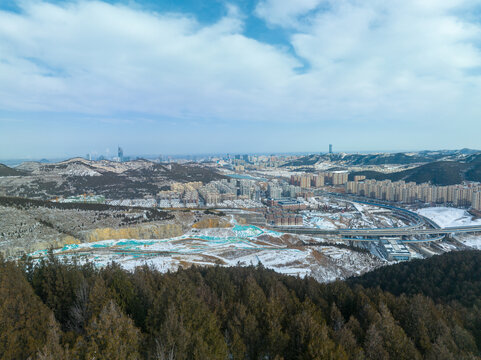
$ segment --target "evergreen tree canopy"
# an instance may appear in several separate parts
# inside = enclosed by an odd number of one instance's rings
[[[0,260],[0,359],[214,359],[475,359],[481,357],[481,297],[480,278],[476,275],[481,258],[480,252],[458,252],[419,262],[411,262],[383,268],[359,278],[322,285],[310,278],[303,279],[281,275],[261,267],[220,267],[192,268],[164,274],[145,266],[129,272],[114,264],[99,270],[90,264],[62,263],[53,256],[34,265],[27,259],[14,263]],[[470,286],[470,293],[463,291]]]

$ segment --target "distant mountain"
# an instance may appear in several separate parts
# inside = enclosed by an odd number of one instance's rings
[[[308,169],[312,170],[313,165],[324,163],[330,164],[332,169],[339,169],[351,166],[411,165],[416,166],[407,170],[389,173],[368,170],[350,173],[351,181],[355,175],[365,175],[368,179],[397,181],[401,180],[419,183],[429,182],[436,185],[447,185],[458,184],[464,181],[481,181],[481,152],[477,150],[467,149],[455,150],[424,151],[408,153],[350,154],[339,153],[335,154],[313,154],[301,157],[283,165]]]
[[[394,181],[403,180],[407,182],[411,182],[422,183],[429,182],[435,185],[452,185],[461,183],[463,181],[474,181],[481,182],[481,154],[477,153],[464,158],[464,161],[437,161],[426,164],[410,169],[402,171],[390,173],[386,173],[371,171],[363,171],[351,173],[349,176],[351,181],[355,175],[365,175],[368,179],[383,180],[388,179]]]
[[[32,161],[25,161],[27,162],[23,162],[14,169],[16,169],[21,171],[30,172],[34,171],[34,170],[39,168],[42,164],[40,162]]]
[[[430,156],[434,156],[438,155],[443,156],[447,156],[468,155],[475,154],[477,153],[481,153],[481,150],[472,149],[466,148],[462,148],[464,149],[454,150],[427,150],[421,151],[418,153],[423,155]]]
[[[25,173],[21,171],[11,168],[3,164],[0,164],[0,176],[20,176],[25,175]]]
[[[394,154],[348,154],[341,153],[337,154],[315,155],[310,155],[291,161],[283,166],[300,166],[313,165],[324,162],[330,162],[337,165],[353,166],[368,165],[405,164],[425,163],[433,161],[433,158],[417,154],[396,153]]]
[[[329,162],[335,165],[352,166],[375,165],[403,165],[427,163],[437,161],[458,161],[463,160],[469,157],[481,154],[479,150],[464,149],[459,150],[449,150],[431,151],[411,152],[389,153],[361,154],[348,154],[344,153],[326,154],[313,154],[302,157],[285,164],[284,166],[306,166],[313,165],[324,162]]]

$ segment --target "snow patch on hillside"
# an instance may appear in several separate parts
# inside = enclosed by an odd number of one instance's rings
[[[99,176],[102,175],[98,172],[88,168],[84,167],[70,167],[65,170],[66,171],[59,172],[59,175],[83,176]]]

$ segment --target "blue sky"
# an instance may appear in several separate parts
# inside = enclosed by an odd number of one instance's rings
[[[331,142],[338,151],[410,150],[481,147],[481,1],[453,0],[391,0],[341,0],[137,1],[75,1],[5,0],[0,2],[0,159],[58,157],[112,152],[120,143],[128,154],[150,154],[325,151]]]

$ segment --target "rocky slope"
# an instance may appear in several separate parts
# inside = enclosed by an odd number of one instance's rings
[[[121,207],[93,204],[60,204],[50,202],[0,197],[0,253],[6,256],[16,256],[38,250],[61,247],[66,244],[124,238],[163,238],[181,235],[186,229],[190,228],[189,223],[194,221],[194,215],[188,214],[169,213],[153,209],[126,207]]]

